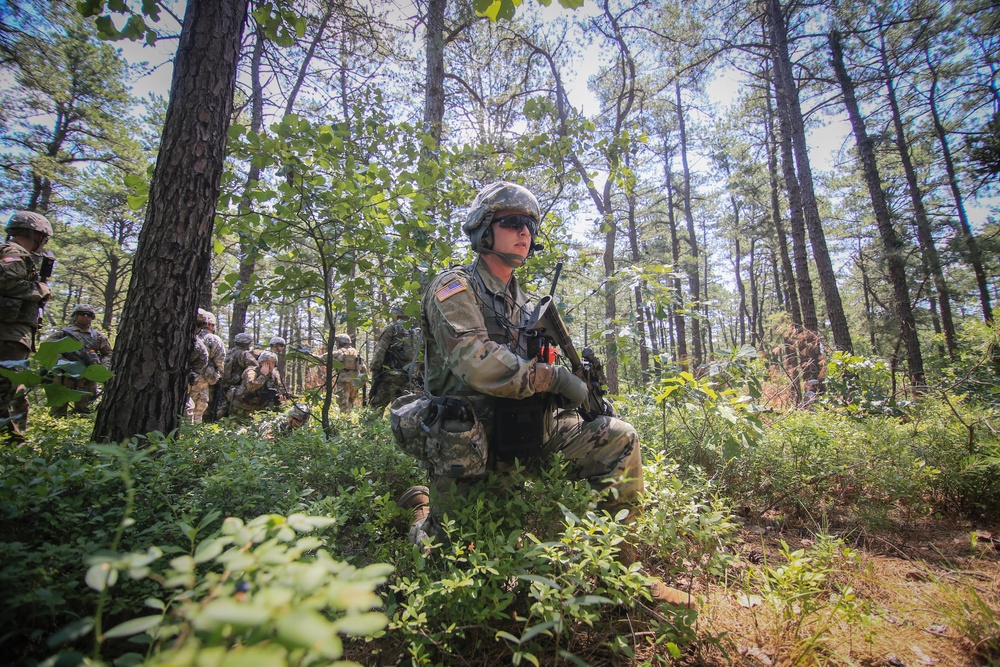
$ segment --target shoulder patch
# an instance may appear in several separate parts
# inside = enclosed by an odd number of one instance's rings
[[[8,256],[3,258],[3,262],[7,263],[16,262],[20,262],[22,261],[21,257],[17,256]]]
[[[441,302],[463,291],[466,291],[467,287],[459,279],[455,279],[439,289],[435,293],[437,300]]]

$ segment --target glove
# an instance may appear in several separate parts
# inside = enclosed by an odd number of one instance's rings
[[[552,366],[553,378],[548,390],[549,392],[559,394],[566,398],[574,408],[582,405],[586,400],[589,394],[587,383],[575,375],[568,369],[562,366]]]
[[[52,291],[48,284],[43,282],[39,282],[38,284],[41,295],[39,300],[41,304],[45,304],[51,296]]]

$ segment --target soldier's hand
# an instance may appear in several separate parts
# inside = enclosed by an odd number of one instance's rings
[[[42,282],[38,283],[40,294],[41,292],[40,303],[45,304],[50,298],[52,293],[51,289],[48,284]]]
[[[573,407],[578,407],[584,403],[588,396],[588,388],[587,383],[575,375],[567,368],[560,366],[551,366],[553,375],[551,383],[548,389],[549,392],[559,394],[566,398]]]
[[[193,385],[197,380],[197,374],[193,371],[189,371],[188,378],[188,383],[189,385]]]

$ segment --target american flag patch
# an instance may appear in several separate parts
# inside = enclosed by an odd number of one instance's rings
[[[435,295],[439,302],[441,302],[467,289],[465,285],[458,279],[455,279],[435,292]]]
[[[16,262],[20,262],[22,261],[20,257],[16,256],[7,256],[9,257],[4,257],[3,260],[6,263]]]

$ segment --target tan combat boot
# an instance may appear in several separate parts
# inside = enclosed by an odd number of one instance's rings
[[[397,499],[396,503],[399,508],[411,510],[413,518],[409,532],[409,538],[412,543],[418,544],[421,538],[425,536],[422,531],[430,512],[429,503],[429,490],[427,486],[418,485],[409,488]]]
[[[689,593],[666,585],[658,579],[651,577],[647,586],[651,596],[655,602],[668,604],[689,609],[694,609],[694,600]]]

